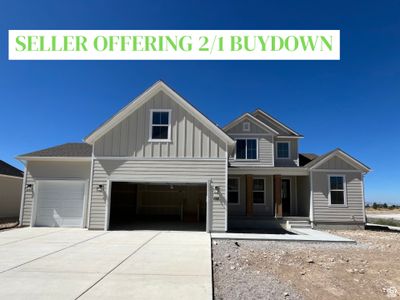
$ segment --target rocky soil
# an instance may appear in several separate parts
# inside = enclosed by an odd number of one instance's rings
[[[14,218],[0,218],[0,230],[8,229],[16,227],[18,224],[18,219]]]
[[[400,297],[400,233],[367,231],[359,231],[328,231],[331,233],[356,240],[358,244],[320,243],[253,241],[213,240],[214,299],[385,299],[393,297]]]

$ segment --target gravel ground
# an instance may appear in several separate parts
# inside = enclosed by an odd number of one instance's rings
[[[362,299],[383,299],[400,296],[400,233],[386,232],[360,231],[328,231],[331,233],[356,240],[357,244],[291,242],[213,240],[214,295],[216,299]]]

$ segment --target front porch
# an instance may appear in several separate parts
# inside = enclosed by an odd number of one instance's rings
[[[276,174],[272,175],[248,174],[232,174],[230,173],[228,183],[228,230],[234,230],[284,228],[309,226],[310,196],[309,175],[286,175]]]

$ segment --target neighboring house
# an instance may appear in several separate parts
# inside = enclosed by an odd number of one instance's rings
[[[366,166],[340,149],[336,149],[324,155],[300,154],[298,150],[301,135],[259,109],[251,113],[244,114],[221,129],[160,80],[85,138],[83,143],[70,143],[18,156],[26,165],[24,194],[22,206],[21,224],[27,226],[73,226],[107,230],[111,228],[135,228],[135,224],[145,223],[149,225],[161,222],[180,222],[181,225],[199,223],[208,231],[226,231],[232,228],[274,220],[306,220],[314,226],[363,226],[365,222],[364,211],[364,176],[370,169]]]
[[[24,175],[22,171],[5,162],[0,159],[0,218],[18,217],[20,213],[21,195],[23,180]]]

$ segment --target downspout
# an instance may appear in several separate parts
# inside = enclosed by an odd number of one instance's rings
[[[312,170],[310,170],[309,182],[310,186],[310,207],[309,218],[311,223],[312,229],[314,226],[314,217],[313,200],[313,181]]]
[[[91,208],[92,197],[93,183],[94,164],[94,144],[92,147],[91,164],[91,168],[89,182],[89,198],[87,202],[87,207],[86,212],[87,210],[86,221],[86,226],[88,230],[90,226]]]
[[[19,220],[19,227],[23,226],[22,225],[23,219],[24,208],[25,198],[25,190],[27,175],[27,167],[28,163],[27,160],[25,165],[24,172],[24,176],[22,186],[21,198]]]

